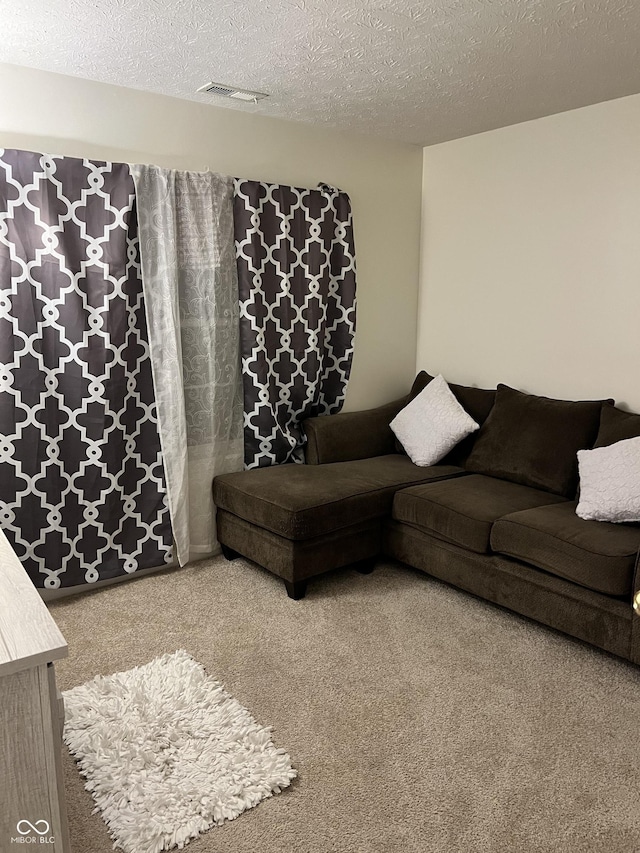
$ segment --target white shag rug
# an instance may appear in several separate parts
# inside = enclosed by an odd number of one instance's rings
[[[214,679],[184,650],[162,656],[145,665],[109,676],[100,676],[63,694],[65,705],[64,738],[80,769],[114,840],[114,845],[129,853],[153,853],[181,847],[212,826],[234,818],[288,785],[297,775],[286,752],[272,744],[270,728],[259,725],[248,711]]]

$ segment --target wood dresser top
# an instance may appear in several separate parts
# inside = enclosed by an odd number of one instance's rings
[[[62,658],[68,655],[67,644],[36,589],[29,578],[5,536],[4,532],[0,529],[0,677]]]

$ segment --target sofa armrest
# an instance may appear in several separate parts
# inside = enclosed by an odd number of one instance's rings
[[[374,409],[314,417],[305,420],[302,425],[307,439],[305,450],[305,460],[307,464],[323,464],[364,459],[396,452],[395,447],[395,437],[389,426],[390,422],[400,410],[406,405],[408,398],[404,398]]]

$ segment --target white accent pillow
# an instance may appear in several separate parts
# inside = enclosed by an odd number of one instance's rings
[[[456,399],[443,377],[438,375],[404,408],[397,415],[389,425],[414,464],[423,467],[433,465],[446,456],[448,452],[466,436],[479,429],[479,425],[469,415]]]
[[[612,445],[591,450],[582,450],[577,453],[580,482],[580,496],[576,514],[583,519],[619,523],[640,521],[640,437],[620,441]]]

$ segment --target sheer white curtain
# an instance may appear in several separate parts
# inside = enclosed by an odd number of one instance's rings
[[[238,316],[239,308],[233,222],[233,179],[215,174],[174,171],[152,166],[131,166],[136,188],[142,275],[161,443],[164,457],[170,513],[179,565],[217,549],[211,485],[214,475],[243,469],[243,405]]]

